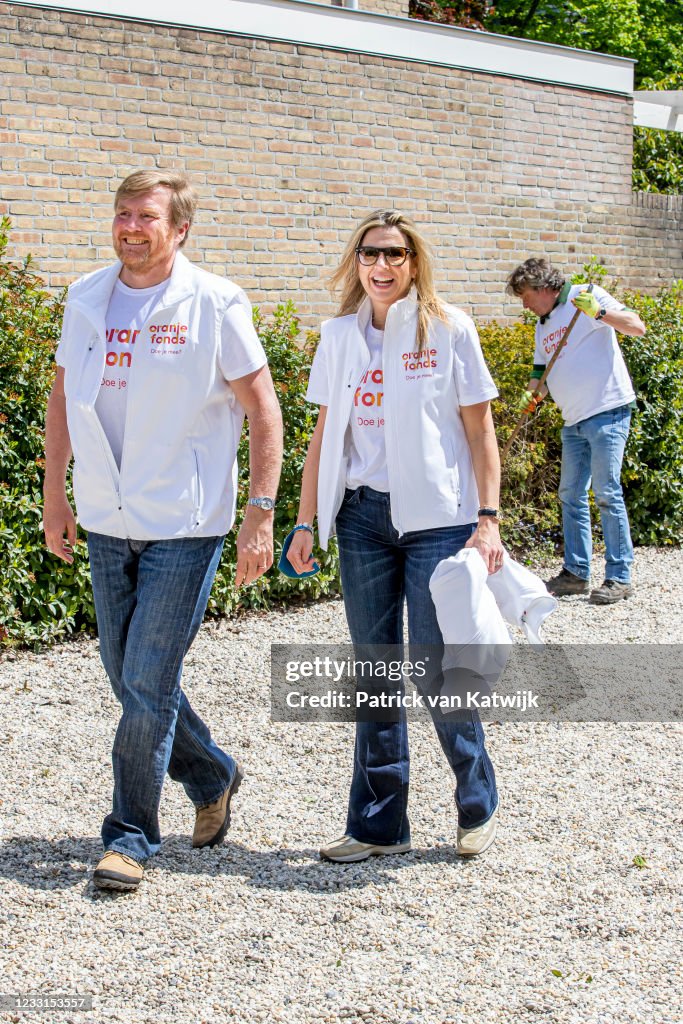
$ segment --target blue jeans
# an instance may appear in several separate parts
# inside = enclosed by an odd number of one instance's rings
[[[439,561],[459,552],[475,529],[474,524],[407,533],[399,537],[391,521],[389,495],[364,486],[347,492],[336,521],[345,609],[353,645],[374,644],[403,645],[403,603],[408,607],[408,630],[412,658],[413,645],[429,645],[439,664],[443,642],[429,588],[429,580]],[[407,811],[409,782],[409,757],[406,712],[402,708],[393,722],[357,722],[353,774],[350,793],[346,832],[360,841],[382,846],[406,842],[411,838]],[[477,716],[470,713],[458,721],[434,720],[437,736],[457,780],[456,803],[460,825],[470,829],[486,822],[496,808],[498,799],[493,768],[484,745],[483,729]]]
[[[588,489],[591,484],[600,513],[606,556],[605,578],[624,583],[630,582],[630,570],[633,560],[633,549],[620,480],[623,457],[630,426],[630,407],[625,405],[596,415],[562,429],[562,463],[559,495],[562,505],[564,541],[564,567],[585,581],[590,577],[592,544]]]
[[[235,771],[235,761],[216,746],[207,727],[193,710],[181,688],[182,661],[200,626],[223,546],[224,537],[145,541],[126,540],[89,532],[88,543],[101,658],[122,711],[112,753],[114,780],[113,806],[102,827],[103,848],[120,852],[142,862],[160,849],[158,812],[162,787],[166,773],[183,785],[190,800],[198,807],[216,801],[230,784]]]

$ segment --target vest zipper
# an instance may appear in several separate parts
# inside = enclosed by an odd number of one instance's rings
[[[96,421],[98,437],[113,489],[116,496],[117,508],[120,513],[125,527],[125,519],[123,515],[120,488],[116,481],[111,467],[110,458],[113,458],[110,447],[107,442],[99,418],[93,408],[93,415]]]
[[[201,479],[199,467],[199,460],[197,451],[193,445],[192,449],[194,457],[195,463],[196,500],[195,507],[195,526],[198,527],[200,523],[201,497]]]

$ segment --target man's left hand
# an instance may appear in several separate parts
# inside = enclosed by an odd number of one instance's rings
[[[574,307],[587,315],[594,320],[601,308],[599,301],[592,292],[582,291],[571,300]]]
[[[500,537],[498,524],[493,517],[481,517],[477,528],[465,545],[466,548],[476,548],[486,563],[489,574],[496,573],[503,565],[503,547]]]
[[[235,583],[237,587],[245,586],[255,581],[273,565],[273,513],[249,505],[237,537],[237,562],[235,574]]]

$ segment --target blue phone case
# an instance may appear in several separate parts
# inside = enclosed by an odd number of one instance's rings
[[[302,573],[297,573],[286,557],[294,535],[297,532],[294,528],[287,536],[283,543],[282,552],[278,564],[279,571],[289,578],[296,579],[302,579],[314,576],[320,571],[320,567],[317,562],[313,562],[313,569]]]

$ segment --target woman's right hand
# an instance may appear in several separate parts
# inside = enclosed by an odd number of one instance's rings
[[[302,529],[295,532],[287,553],[287,559],[297,573],[309,572],[313,568],[312,561],[313,537],[310,531],[306,529]]]

